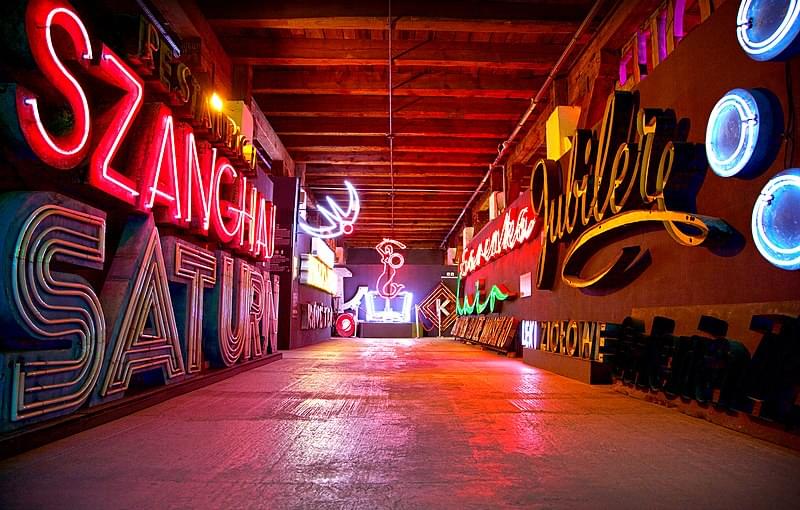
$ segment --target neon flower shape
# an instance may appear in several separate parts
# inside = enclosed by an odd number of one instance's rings
[[[356,221],[360,210],[360,202],[355,188],[349,181],[343,181],[348,191],[348,205],[346,211],[342,210],[336,202],[330,197],[325,197],[329,207],[318,206],[318,211],[325,221],[325,224],[318,227],[309,226],[301,217],[300,224],[301,229],[307,234],[324,239],[334,238],[349,234],[353,232],[353,225]]]
[[[384,238],[375,248],[381,257],[381,262],[384,266],[383,271],[377,280],[376,287],[378,294],[382,297],[389,299],[396,297],[403,289],[404,285],[395,283],[394,280],[397,270],[404,265],[405,261],[403,255],[394,251],[396,248],[401,249],[406,249],[405,245],[398,241]]]

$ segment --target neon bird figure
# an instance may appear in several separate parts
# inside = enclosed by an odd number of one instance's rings
[[[375,248],[377,252],[381,255],[381,262],[384,266],[383,270],[376,283],[376,288],[379,295],[387,300],[395,297],[402,291],[404,285],[393,282],[398,269],[403,266],[405,261],[403,255],[395,251],[395,249],[407,249],[404,244],[396,240],[384,238]]]
[[[300,227],[307,234],[324,239],[336,238],[343,235],[347,235],[353,232],[353,226],[357,219],[360,211],[360,201],[355,187],[348,181],[343,181],[348,193],[348,203],[347,210],[343,211],[335,201],[330,197],[325,197],[329,207],[318,206],[318,211],[325,220],[325,224],[318,227],[313,227],[307,224],[304,219],[300,218]]]

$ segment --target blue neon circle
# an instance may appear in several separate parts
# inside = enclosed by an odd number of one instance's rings
[[[761,255],[772,264],[781,269],[790,270],[800,269],[800,169],[794,168],[783,171],[771,179],[762,190],[754,205],[751,226],[754,242]]]
[[[797,52],[799,48],[796,40],[800,31],[800,0],[743,0],[740,5],[737,17],[737,37],[740,45],[750,57],[758,61],[785,60]]]
[[[777,128],[782,126],[782,117],[779,104],[770,97],[768,92],[760,90],[733,89],[724,95],[717,103],[710,114],[707,126],[705,143],[707,159],[714,173],[721,177],[753,177],[768,167],[775,154],[776,142],[778,138]]]

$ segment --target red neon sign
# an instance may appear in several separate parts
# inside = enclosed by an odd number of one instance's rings
[[[17,85],[16,102],[20,128],[29,147],[44,163],[59,169],[72,169],[89,158],[88,184],[145,212],[153,210],[158,221],[170,223],[206,235],[212,230],[218,240],[239,252],[261,259],[269,259],[274,252],[275,211],[258,184],[236,169],[228,158],[218,158],[216,150],[207,142],[198,142],[189,124],[178,122],[171,109],[162,103],[153,103],[144,108],[144,83],[121,58],[104,45],[100,45],[100,58],[94,62],[91,40],[84,24],[67,3],[60,0],[31,0],[26,11],[26,25],[31,52],[44,77],[63,95],[75,118],[68,133],[49,133],[41,120],[38,98],[24,87]],[[104,83],[124,93],[121,98],[97,115],[94,127],[87,97],[72,68],[67,69],[61,60],[74,59],[90,74]],[[113,162],[136,121],[137,133],[130,142],[129,163]],[[52,26],[57,26],[69,35],[70,49],[53,46]],[[93,127],[98,129],[95,137],[90,136]]]
[[[67,3],[52,0],[32,2],[26,12],[25,22],[31,52],[36,63],[44,76],[65,98],[73,114],[74,124],[69,132],[62,135],[56,135],[48,132],[41,119],[39,101],[35,95],[23,87],[18,87],[16,96],[17,112],[21,130],[26,141],[37,157],[52,167],[60,169],[72,169],[83,161],[89,151],[90,117],[88,101],[84,91],[74,76],[64,65],[54,46],[52,35],[52,26],[58,26],[68,33],[72,48],[72,55],[62,55],[87,67],[93,56],[91,44],[85,25]]]
[[[502,223],[476,246],[465,250],[459,269],[461,277],[465,277],[491,261],[498,258],[523,244],[532,238],[538,224],[529,206],[525,206],[519,209],[511,208],[505,214]]]

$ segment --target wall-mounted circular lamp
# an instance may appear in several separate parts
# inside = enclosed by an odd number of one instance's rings
[[[782,112],[779,103],[772,93],[762,89],[733,89],[724,95],[716,104],[709,117],[706,133],[706,153],[709,164],[714,172],[721,177],[753,177],[764,171],[771,163],[775,156],[780,143],[780,133],[783,127]]]
[[[754,242],[761,255],[776,267],[787,270],[800,270],[800,169],[794,168],[779,173],[768,182],[760,193],[754,206],[751,225]]]
[[[800,0],[742,0],[737,17],[737,37],[741,46],[750,57],[758,61],[785,60],[797,53],[800,48]]]

